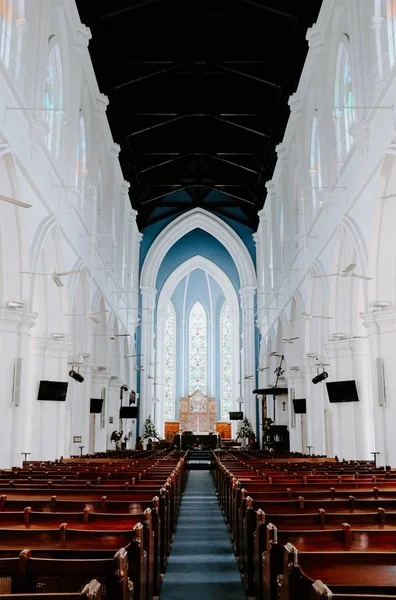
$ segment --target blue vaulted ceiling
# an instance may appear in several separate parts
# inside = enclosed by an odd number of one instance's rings
[[[195,229],[184,236],[173,245],[164,257],[159,270],[156,285],[157,293],[159,294],[164,283],[169,275],[181,264],[193,256],[200,255],[217,264],[229,277],[237,292],[240,287],[239,276],[234,262],[231,256],[224,246],[215,238],[210,234],[200,229]]]

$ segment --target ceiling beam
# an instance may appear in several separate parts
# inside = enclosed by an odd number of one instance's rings
[[[118,90],[130,85],[132,85],[156,76],[162,74],[167,73],[178,68],[183,65],[177,64],[167,68],[159,70],[154,72],[129,81],[125,82],[114,87],[114,90]]]
[[[141,8],[147,5],[149,5],[157,2],[160,0],[143,0],[134,5],[108,13],[99,18],[102,20],[112,17],[119,16],[127,12]]]
[[[239,0],[243,3],[248,5],[253,6],[262,10],[276,14],[290,20],[297,20],[297,17],[286,12],[281,10],[270,7],[266,4],[262,4],[256,0]]]
[[[241,76],[247,78],[251,79],[258,82],[269,86],[274,87],[280,90],[283,89],[280,85],[274,83],[268,80],[264,79],[258,77],[230,67],[228,67],[219,63],[211,63],[215,66],[219,68],[223,69],[227,71]]]

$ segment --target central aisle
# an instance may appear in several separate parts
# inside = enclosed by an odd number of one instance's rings
[[[211,476],[209,471],[190,471],[185,493],[183,497],[177,530],[162,587],[160,600],[209,600],[223,598],[230,600],[246,600],[237,565],[232,549],[225,522],[218,504]]]

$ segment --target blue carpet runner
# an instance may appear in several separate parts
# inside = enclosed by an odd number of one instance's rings
[[[247,600],[241,581],[239,570],[234,555],[224,519],[218,504],[210,472],[206,471],[190,471],[187,486],[183,498],[174,541],[160,595],[160,600],[217,600],[221,599],[234,600]]]

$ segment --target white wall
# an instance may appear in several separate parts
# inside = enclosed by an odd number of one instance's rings
[[[136,225],[136,212],[131,209],[128,193],[129,184],[124,181],[118,159],[120,147],[113,142],[106,116],[107,99],[98,88],[88,50],[90,31],[81,23],[74,0],[12,0],[12,18],[5,26],[0,26],[0,194],[30,205],[27,209],[0,200],[0,373],[2,388],[0,395],[2,446],[0,453],[0,468],[20,464],[22,451],[31,452],[31,460],[52,459],[80,451],[72,436],[81,436],[86,453],[89,449],[90,429],[89,399],[107,392],[107,401],[102,419],[96,416],[95,451],[110,448],[109,433],[118,427],[119,388],[123,383],[136,390],[135,372],[124,358],[134,346],[137,311],[139,245],[141,237]],[[54,111],[45,110],[48,54],[55,45],[59,51],[61,70]],[[66,403],[37,402],[39,379],[69,381]],[[63,289],[46,277],[22,274],[21,271],[51,273],[55,266],[58,273],[77,269],[82,272],[62,277]],[[20,399],[13,397],[13,370],[17,358],[22,358]],[[83,354],[84,358],[79,370],[86,379],[82,384],[67,376],[71,365]],[[86,165],[81,162],[80,115],[84,117],[86,133]],[[70,317],[66,314],[85,314],[89,311],[102,311],[99,325],[81,316]],[[130,337],[110,339],[108,333],[130,333]],[[21,301],[21,308],[10,308],[8,301]],[[4,15],[0,15],[0,24],[4,25]],[[78,143],[80,147],[80,161],[77,154]]]
[[[276,295],[259,295],[259,323],[262,342],[262,361],[267,365],[269,351],[277,350],[285,355],[285,380],[298,397],[307,397],[307,445],[312,445],[316,453],[329,452],[343,458],[371,458],[370,451],[380,451],[379,462],[396,464],[396,446],[392,432],[395,411],[396,375],[394,356],[396,321],[395,273],[396,259],[395,212],[396,176],[395,165],[396,113],[393,105],[396,92],[396,18],[391,25],[387,19],[386,0],[324,0],[318,20],[307,32],[309,50],[298,88],[289,101],[291,113],[283,141],[277,148],[278,159],[272,181],[267,183],[268,193],[257,234],[259,291]],[[330,381],[356,379],[360,403],[329,404],[324,382],[314,385],[311,381],[316,372],[318,362],[325,362]],[[345,44],[350,56],[353,94],[350,98],[350,109],[344,107],[337,95],[337,66],[340,42]],[[301,418],[289,407],[289,424],[293,449],[302,450]],[[314,116],[318,121],[320,161],[312,170],[311,133]],[[353,273],[368,276],[367,280],[349,277],[315,277],[321,275],[338,273],[351,263],[356,264]],[[271,287],[269,240],[274,239],[275,286]],[[262,384],[271,383],[274,378],[272,367],[261,373]],[[383,358],[385,383],[379,385],[378,358]],[[302,318],[302,312],[331,319]],[[282,338],[299,337],[292,344],[282,343]],[[377,300],[390,302],[388,308],[375,305]],[[343,120],[353,113],[352,124]],[[340,340],[336,333],[345,333],[345,339]],[[282,209],[284,222],[282,230],[280,217]],[[352,144],[348,152],[348,133]]]

